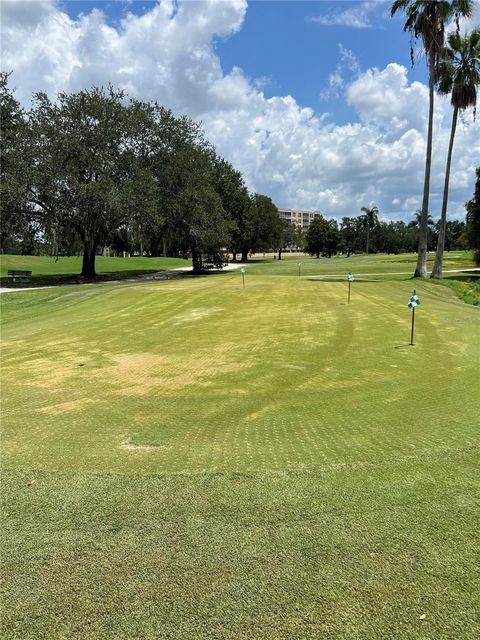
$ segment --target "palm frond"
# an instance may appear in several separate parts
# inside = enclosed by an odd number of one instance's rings
[[[476,28],[469,34],[461,35],[455,32],[450,34],[447,40],[447,45],[443,50],[440,62],[436,70],[435,80],[438,91],[443,94],[451,94],[451,104],[460,110],[464,110],[470,107],[474,108],[474,116],[477,100],[477,88],[480,84],[480,28]]]

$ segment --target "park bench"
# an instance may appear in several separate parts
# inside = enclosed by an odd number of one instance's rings
[[[15,283],[18,280],[23,283],[28,283],[30,276],[32,275],[32,271],[24,270],[8,270],[8,280],[9,284]]]

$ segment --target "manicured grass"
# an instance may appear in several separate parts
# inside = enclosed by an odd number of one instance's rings
[[[478,498],[477,449],[443,450],[370,465],[347,465],[309,472],[239,475],[124,475],[14,471],[4,472],[3,491],[8,519],[3,536],[3,638],[100,640],[104,638],[179,639],[268,639],[297,640],[472,639],[478,637]],[[34,476],[37,484],[26,486]]]
[[[271,257],[265,258],[254,256],[251,262],[246,267],[249,274],[298,276],[299,270],[298,265],[301,264],[300,275],[335,274],[346,274],[350,271],[360,274],[392,273],[413,274],[415,269],[417,253],[396,255],[376,254],[368,254],[353,255],[348,258],[340,255],[330,258],[323,258],[318,259],[311,257],[288,254],[284,254],[281,261],[275,260]],[[458,269],[474,267],[472,252],[466,251],[445,252],[444,269]],[[434,259],[434,253],[430,253],[427,262],[427,267],[430,272],[433,267]]]
[[[412,281],[354,282],[351,306],[346,304],[347,283],[269,275],[271,264],[249,276],[243,291],[239,272],[188,280],[51,289],[3,295],[3,406],[2,417],[4,526],[3,547],[3,638],[321,639],[474,638],[480,631],[475,612],[480,592],[476,560],[479,527],[478,418],[479,309],[459,301],[452,290],[423,280],[415,283],[422,304],[417,313],[416,347],[409,347],[410,312],[406,308]]]
[[[81,272],[82,262],[82,257],[60,257],[56,259],[48,256],[36,256],[2,255],[0,259],[1,286],[8,286],[7,272],[11,269],[26,270],[32,271],[29,285],[55,284],[65,278],[77,275]],[[191,262],[178,258],[149,258],[143,257],[121,258],[97,256],[96,261],[96,270],[98,275],[107,275],[113,278],[122,278],[186,266],[190,266]],[[21,284],[17,286],[26,286]]]
[[[480,305],[480,273],[469,275],[466,274],[454,276],[450,274],[441,281],[436,281],[436,283],[442,285],[450,287],[458,296],[468,304],[476,305]]]

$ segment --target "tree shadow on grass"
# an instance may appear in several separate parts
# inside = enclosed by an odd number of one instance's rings
[[[117,281],[169,271],[168,269],[142,269],[140,270],[116,271],[108,271],[97,274],[96,276],[87,278],[79,274],[46,274],[38,275],[32,274],[27,283],[18,282],[10,283],[8,276],[0,277],[0,286],[11,288],[23,288],[43,286],[49,286],[75,284],[96,283],[112,281]]]
[[[470,282],[475,283],[480,282],[480,273],[465,273],[464,271],[465,275],[453,274],[446,274],[444,277],[445,280],[456,280],[464,282]]]

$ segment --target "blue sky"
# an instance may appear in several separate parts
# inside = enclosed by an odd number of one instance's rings
[[[328,76],[335,71],[338,61],[340,44],[353,53],[362,68],[381,67],[394,60],[409,66],[408,38],[399,28],[398,21],[386,16],[388,4],[382,3],[370,13],[372,26],[368,28],[353,28],[349,26],[324,25],[313,22],[312,18],[331,15],[359,7],[360,2],[293,2],[255,1],[250,4],[242,30],[227,40],[218,42],[217,48],[224,67],[227,71],[234,65],[241,66],[250,77],[267,77],[272,82],[264,88],[266,95],[291,94],[303,105],[319,111],[330,110],[335,104],[335,121],[344,121],[351,111],[345,112],[345,104],[340,100],[320,100],[321,90],[328,86]],[[419,69],[412,72],[411,77],[425,78],[424,63],[420,60]]]
[[[312,107],[316,112],[331,112],[336,123],[345,123],[355,118],[355,112],[339,97],[327,93],[330,75],[335,73],[340,56],[339,49],[340,45],[352,52],[361,68],[382,67],[393,60],[409,68],[409,79],[426,81],[425,61],[420,53],[415,65],[411,67],[408,35],[402,31],[402,17],[389,17],[390,3],[381,0],[366,3],[355,0],[318,1],[290,0],[255,0],[249,3],[242,29],[231,36],[215,38],[214,45],[224,71],[228,73],[235,67],[240,67],[249,78],[256,80],[266,97],[290,94],[303,106]],[[60,2],[71,17],[89,13],[95,8],[101,9],[110,24],[118,26],[127,13],[142,15],[156,4],[155,0],[117,0],[113,1],[87,0]],[[352,27],[352,11],[354,20],[368,22],[369,26]],[[347,79],[353,78],[355,73],[344,65],[343,72]],[[322,24],[314,20],[319,18],[333,24]],[[335,19],[341,20],[344,15],[344,24],[334,24]],[[365,4],[369,5],[363,13],[360,8]]]
[[[241,170],[250,189],[271,196],[278,206],[321,210],[328,218],[359,214],[362,206],[378,205],[382,218],[410,220],[420,205],[423,182],[428,101],[425,61],[421,56],[411,68],[408,34],[404,34],[402,16],[390,18],[389,3],[374,0],[309,2],[225,0],[91,1],[37,0],[2,0],[2,69],[13,72],[11,81],[20,100],[28,107],[33,91],[43,90],[53,97],[60,91],[74,91],[108,83],[123,87],[129,95],[162,103],[178,114],[185,114],[202,123],[207,137],[224,157]],[[480,127],[467,112],[458,129],[452,166],[449,216],[460,218],[465,216],[464,204],[473,194],[476,167],[480,162]],[[435,218],[439,216],[451,118],[449,99],[437,99],[430,211]],[[475,0],[475,14],[461,25],[464,30],[480,24],[480,0]]]

